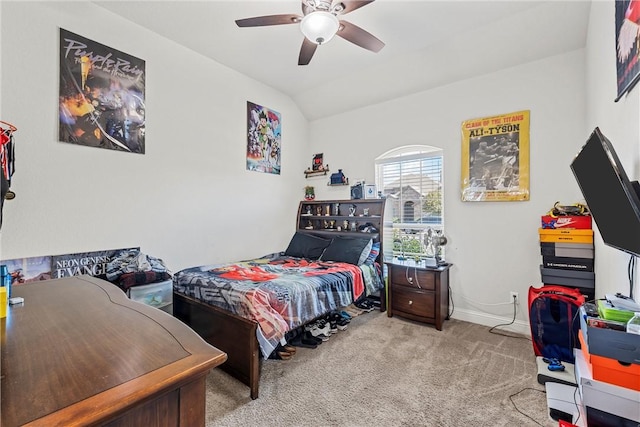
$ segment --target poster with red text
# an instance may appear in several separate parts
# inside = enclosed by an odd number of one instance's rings
[[[529,118],[530,112],[526,110],[501,115],[468,120],[463,122],[461,127],[462,137],[462,150],[461,187],[462,201],[529,201]]]

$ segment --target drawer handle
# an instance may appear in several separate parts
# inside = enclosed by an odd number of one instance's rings
[[[409,300],[409,305],[412,305],[413,301],[411,300]]]
[[[409,283],[413,283],[413,277],[408,277],[408,281]]]

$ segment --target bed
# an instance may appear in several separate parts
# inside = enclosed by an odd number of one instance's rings
[[[286,336],[287,332],[316,319],[331,311],[347,306],[360,298],[373,295],[384,300],[384,283],[381,270],[379,233],[339,233],[335,235],[309,230],[297,230],[285,251],[266,255],[260,258],[220,264],[196,266],[179,271],[174,276],[174,316],[186,323],[208,342],[228,354],[228,360],[219,367],[249,386],[251,398],[256,399],[259,394],[260,364]]]

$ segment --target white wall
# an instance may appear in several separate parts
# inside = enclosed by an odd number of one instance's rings
[[[612,143],[630,180],[640,180],[639,101],[640,86],[636,86],[616,103],[617,85],[615,39],[615,2],[593,1],[591,9],[587,45],[586,81],[587,85],[587,105],[586,118],[587,130],[592,131],[597,125]],[[595,265],[598,296],[602,297],[607,293],[621,292],[629,296],[629,286],[627,272],[629,256],[623,252],[604,245],[600,236],[596,231],[595,236],[596,250]],[[640,291],[636,282],[634,289],[634,297],[638,301]]]
[[[294,231],[297,205],[303,194],[302,164],[306,164],[308,124],[289,97],[144,29],[88,2],[3,2],[1,6],[2,95],[1,104],[4,117],[16,124],[16,171],[11,182],[17,198],[5,204],[1,237],[3,259],[139,246],[147,253],[162,258],[172,270],[200,264],[249,258],[284,249]],[[58,78],[58,43],[59,27],[146,60],[146,155],[139,155],[57,142]],[[266,106],[282,114],[282,175],[274,175],[246,171],[246,101]]]
[[[444,148],[444,220],[449,244],[446,249],[447,261],[454,264],[451,273],[451,287],[455,306],[454,317],[489,325],[510,321],[513,315],[509,291],[519,291],[520,302],[515,329],[528,332],[527,295],[529,286],[542,286],[539,269],[541,261],[538,236],[539,219],[558,201],[568,204],[582,199],[568,164],[589,135],[585,131],[584,51],[580,50],[472,79],[311,123],[311,152],[322,152],[333,170],[340,167],[351,181],[363,178],[370,183],[374,182],[374,158],[397,145],[424,144]],[[530,110],[530,202],[462,202],[460,195],[461,157],[461,122],[468,119],[515,112],[521,110]],[[319,187],[318,198],[335,197],[334,193],[348,197],[348,189]]]

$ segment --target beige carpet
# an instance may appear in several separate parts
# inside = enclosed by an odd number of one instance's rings
[[[251,401],[248,388],[217,368],[207,378],[207,426],[498,426],[558,426],[549,416],[543,386],[536,382],[537,369],[531,342],[526,339],[512,338],[489,333],[490,328],[453,319],[445,322],[442,332],[431,325],[425,325],[374,311],[355,318],[347,330],[339,332],[316,349],[299,348],[293,359],[285,361],[269,360],[263,362],[259,398]],[[519,413],[518,409],[532,418]]]

